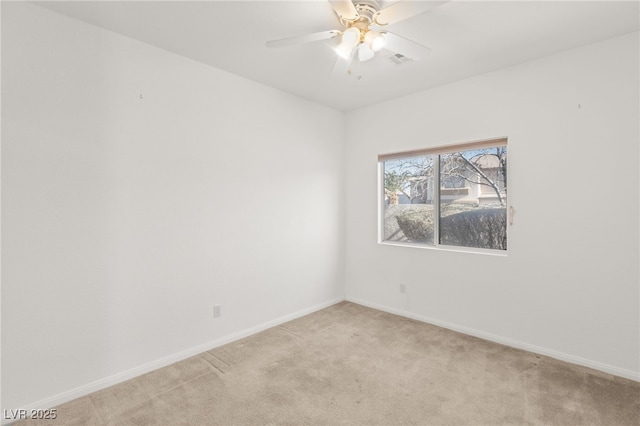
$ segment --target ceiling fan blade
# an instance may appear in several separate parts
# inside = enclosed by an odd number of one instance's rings
[[[354,62],[356,50],[357,49],[353,48],[348,56],[349,57],[344,58],[339,56],[337,59],[331,72],[331,77],[343,77],[349,75]]]
[[[412,59],[419,60],[429,55],[431,49],[418,43],[389,32],[382,32],[385,41],[384,48]]]
[[[338,57],[333,67],[330,75],[332,78],[337,77],[343,77],[347,75],[349,70],[350,65],[349,61],[342,58]]]
[[[373,15],[373,25],[383,26],[393,24],[414,16],[423,13],[449,1],[450,0],[443,0],[439,1],[399,1],[379,11]]]
[[[359,15],[354,5],[351,0],[329,0],[329,2],[338,16],[347,21],[354,21],[358,19]]]
[[[282,39],[277,40],[273,40],[266,42],[266,47],[273,48],[277,48],[299,44],[318,41],[329,39],[333,38],[337,36],[341,33],[339,30],[331,30],[322,32],[314,33]]]

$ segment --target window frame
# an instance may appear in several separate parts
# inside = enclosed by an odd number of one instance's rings
[[[440,244],[440,208],[441,196],[440,155],[475,149],[492,148],[504,146],[508,148],[508,137],[501,137],[464,143],[439,146],[430,148],[383,154],[378,154],[378,244],[382,245],[418,248],[422,249],[471,253],[498,256],[508,256],[509,245],[505,250],[497,249],[470,247]],[[385,212],[384,161],[417,156],[434,156],[434,189],[433,201],[434,207],[434,240],[431,244],[384,240]],[[506,225],[507,241],[509,241],[509,229],[511,225],[511,205],[507,202],[506,209]],[[509,174],[509,167],[507,161],[507,177]]]

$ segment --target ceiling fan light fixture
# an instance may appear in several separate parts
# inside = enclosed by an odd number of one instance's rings
[[[358,46],[358,58],[360,62],[364,62],[374,57],[375,53],[374,52],[369,46],[367,43],[360,43]]]
[[[350,27],[343,32],[341,38],[341,45],[347,46],[352,48],[356,46],[360,39],[361,33],[359,28],[355,27]]]
[[[347,46],[343,46],[345,45],[341,44],[334,49],[337,54],[342,58],[346,60],[350,60],[349,59],[352,55],[353,47]]]
[[[385,41],[383,33],[381,33],[374,31],[368,31],[365,36],[365,40],[373,52],[378,52],[384,47]]]
[[[361,35],[360,29],[356,27],[350,27],[343,32],[341,38],[341,42],[335,49],[336,53],[341,57],[348,60],[352,56],[352,52],[355,47],[358,43],[360,39]]]

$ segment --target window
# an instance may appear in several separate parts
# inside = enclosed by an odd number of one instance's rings
[[[507,250],[507,139],[495,139],[441,148],[379,156],[381,180],[380,184],[383,203],[381,210],[381,241],[415,245],[467,247],[480,249]]]

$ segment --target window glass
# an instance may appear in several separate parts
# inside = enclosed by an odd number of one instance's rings
[[[384,241],[400,241],[433,244],[434,238],[434,221],[436,216],[434,212],[434,157],[430,155],[401,158],[383,162],[384,198]]]
[[[507,212],[506,169],[507,161],[506,146],[500,147],[461,151],[448,154],[440,155],[440,179],[442,183],[452,181],[457,182],[457,186],[441,185],[439,212],[439,243],[445,245],[507,250]]]
[[[383,201],[382,216],[382,240],[386,241],[420,245],[441,245],[500,250],[507,250],[507,154],[506,139],[502,139],[504,145],[487,147],[486,143],[476,148],[474,144],[466,144],[457,152],[454,147],[446,147],[441,153],[433,149],[411,153],[405,156],[392,154],[381,159]]]

